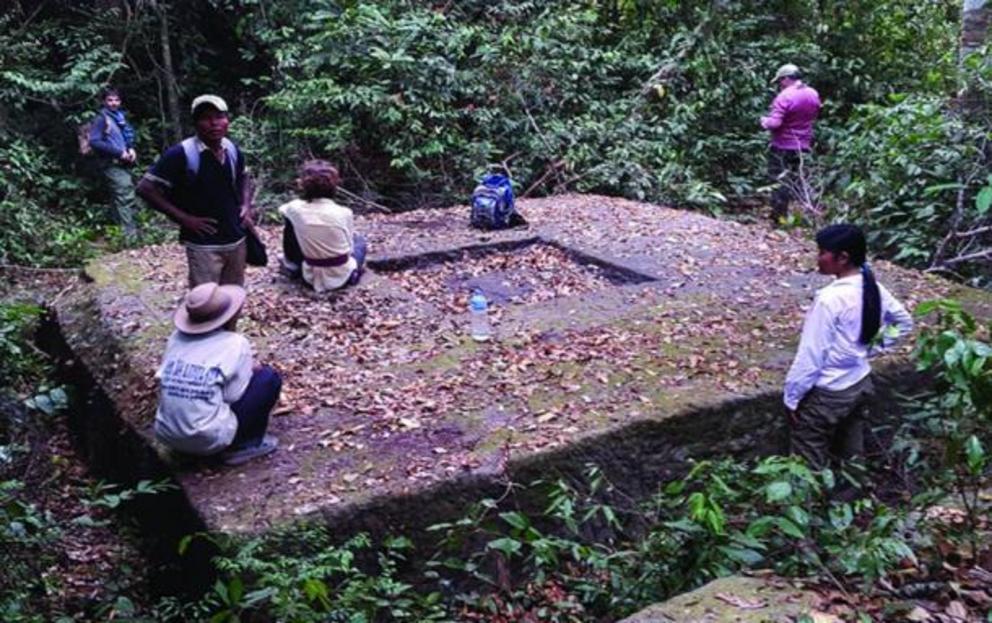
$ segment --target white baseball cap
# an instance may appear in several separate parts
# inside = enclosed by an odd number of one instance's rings
[[[787,77],[798,77],[801,73],[800,68],[794,64],[788,63],[779,67],[774,78],[773,78],[772,82],[776,82],[781,79]]]
[[[215,95],[205,94],[197,97],[192,101],[191,108],[191,114],[195,115],[198,108],[203,105],[209,105],[221,112],[228,112],[228,107],[225,101],[220,97]]]

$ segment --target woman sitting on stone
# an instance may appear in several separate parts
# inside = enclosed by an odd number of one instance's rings
[[[234,330],[245,299],[245,290],[238,285],[219,285],[209,281],[190,290],[174,315],[175,331],[168,340],[162,363],[156,375],[160,382],[160,399],[154,427],[157,439],[176,451],[199,456],[218,455],[226,464],[237,465],[276,450],[278,439],[266,434],[270,413],[278,400],[281,388],[281,377],[272,367],[254,364],[249,341]]]
[[[335,203],[332,199],[339,182],[338,170],[327,161],[311,160],[302,165],[298,180],[302,197],[278,208],[284,219],[285,228],[283,237],[284,269],[293,277],[302,275],[303,280],[319,293],[358,284],[362,272],[367,248],[364,238],[353,233],[353,214],[351,210]]]

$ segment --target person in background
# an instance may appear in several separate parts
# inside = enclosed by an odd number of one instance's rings
[[[866,241],[863,232],[854,225],[839,224],[826,227],[816,234],[818,271],[822,274],[834,276],[835,280],[817,293],[814,303],[806,316],[799,345],[785,382],[784,401],[791,423],[791,451],[808,461],[814,468],[823,469],[829,466],[831,458],[846,460],[863,454],[863,430],[868,409],[874,393],[868,355],[883,351],[912,330],[912,318],[900,302],[876,281],[866,262]],[[890,325],[895,331],[885,331]]]
[[[106,182],[111,198],[113,216],[122,229],[127,243],[132,244],[136,242],[138,235],[135,219],[136,205],[135,190],[130,169],[136,162],[137,157],[135,149],[136,139],[135,132],[127,121],[119,91],[112,87],[106,87],[101,93],[102,107],[90,125],[89,136],[89,145],[97,160],[100,172]]]
[[[175,332],[169,338],[161,365],[156,374],[160,384],[160,398],[154,426],[156,438],[171,449],[188,454],[202,456],[218,455],[226,464],[236,465],[273,452],[278,444],[277,438],[266,434],[270,414],[279,398],[282,382],[279,373],[270,366],[254,364],[249,341],[236,331],[236,323],[245,300],[245,290],[239,286],[204,283],[190,290],[174,315]]]
[[[251,191],[243,154],[227,136],[230,121],[226,101],[214,95],[201,95],[193,100],[191,110],[196,132],[194,136],[168,148],[139,182],[137,192],[154,208],[180,225],[180,241],[185,246],[188,262],[188,279],[190,288],[209,282],[244,285],[246,258],[245,229],[250,227],[252,219]]]
[[[279,211],[284,218],[283,246],[284,250],[283,269],[292,276],[299,276],[318,293],[358,284],[362,273],[367,249],[365,238],[353,232],[353,211],[334,202],[333,197],[339,182],[339,174],[334,166],[324,160],[310,160],[301,165],[298,181],[302,197],[280,206]]]
[[[773,80],[778,85],[779,91],[773,101],[768,115],[761,118],[761,126],[771,134],[768,158],[768,176],[778,185],[772,194],[771,200],[773,224],[777,224],[787,217],[789,202],[793,196],[796,185],[800,184],[800,170],[803,160],[810,152],[814,135],[813,126],[822,105],[817,91],[802,81],[800,69],[794,64],[785,64],[779,68]]]

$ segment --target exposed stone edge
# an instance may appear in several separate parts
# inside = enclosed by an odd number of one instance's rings
[[[485,498],[500,498],[506,491],[508,483],[527,484],[540,480],[550,482],[561,478],[574,483],[582,480],[587,464],[596,464],[624,500],[643,500],[659,490],[664,483],[683,475],[690,468],[688,459],[703,460],[730,456],[744,458],[784,452],[788,441],[780,392],[767,392],[760,395],[682,409],[664,418],[643,419],[583,438],[571,445],[510,460],[503,474],[469,474],[409,494],[380,496],[346,507],[321,509],[303,520],[319,520],[344,538],[357,532],[366,532],[374,536],[405,535],[426,543],[422,531],[431,525],[463,517],[471,504]],[[875,372],[881,403],[895,407],[894,393],[920,387],[920,377],[906,361],[887,366]],[[507,497],[503,504],[538,515],[546,508],[547,500],[537,491],[523,489]]]

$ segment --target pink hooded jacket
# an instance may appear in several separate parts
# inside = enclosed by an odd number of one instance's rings
[[[781,90],[772,103],[769,114],[761,118],[761,126],[771,132],[771,146],[782,150],[807,150],[811,147],[813,136],[813,124],[817,117],[821,106],[821,102],[817,91],[801,82],[797,82]]]

